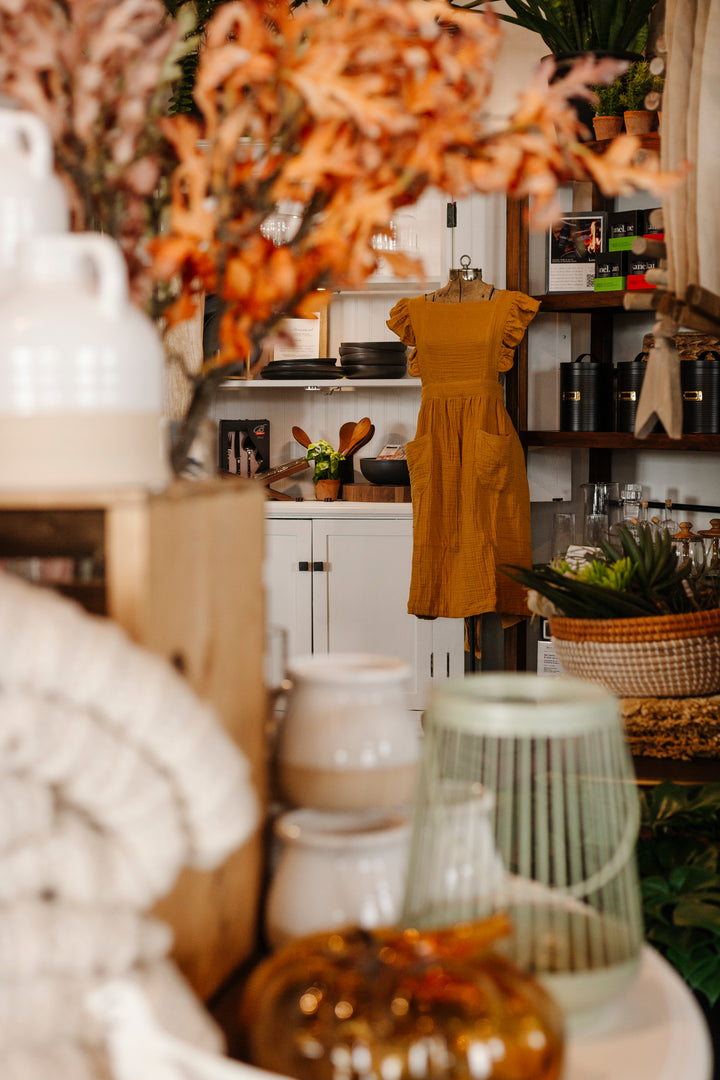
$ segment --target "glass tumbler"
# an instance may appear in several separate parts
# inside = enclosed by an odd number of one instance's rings
[[[552,549],[551,555],[553,559],[557,557],[565,557],[569,546],[575,544],[575,529],[576,525],[574,512],[556,512],[553,516]]]
[[[609,529],[615,518],[619,501],[619,486],[612,482],[588,482],[581,485],[583,493],[584,514],[583,521],[583,544],[587,546],[596,547],[608,538]]]

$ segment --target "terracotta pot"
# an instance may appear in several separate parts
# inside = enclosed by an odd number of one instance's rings
[[[556,70],[550,81],[553,82],[567,75],[573,64],[579,59],[585,58],[591,55],[598,59],[609,58],[632,62],[642,58],[639,54],[628,52],[594,48],[590,51],[577,51],[558,53],[552,55]],[[581,141],[590,141],[593,137],[593,105],[585,98],[570,98],[569,103],[575,110],[580,121],[587,130],[586,136],[581,136]]]
[[[639,135],[649,133],[652,128],[654,123],[655,113],[648,110],[631,110],[624,113],[625,128],[627,133]]]
[[[319,479],[315,486],[316,499],[321,501],[328,500],[337,500],[339,494],[341,483],[341,479]]]
[[[595,116],[593,119],[593,125],[595,136],[598,141],[612,139],[621,133],[623,126],[623,118],[620,116]]]

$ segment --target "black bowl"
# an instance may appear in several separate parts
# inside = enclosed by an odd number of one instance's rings
[[[359,462],[361,473],[370,483],[385,485],[399,485],[404,486],[410,484],[410,480],[407,462],[405,459],[381,459],[361,458]]]
[[[375,342],[344,342],[340,344],[339,349],[340,354],[349,353],[355,351],[397,351],[404,352],[406,348],[405,344],[395,339],[394,340]]]

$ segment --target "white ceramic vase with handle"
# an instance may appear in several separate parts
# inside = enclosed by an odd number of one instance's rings
[[[0,487],[4,490],[133,486],[160,488],[170,478],[163,418],[164,355],[161,340],[151,321],[129,301],[126,264],[119,246],[110,238],[95,232],[26,238],[18,247],[14,286],[0,295]]]
[[[60,181],[53,171],[53,146],[48,130],[40,118],[29,112],[10,108],[0,109],[0,293],[13,284],[18,245],[26,238],[33,235],[62,233],[68,231],[69,217],[66,197]]]
[[[265,911],[265,932],[269,945],[278,947],[295,938],[318,931],[354,925],[369,929],[393,924],[397,920],[403,893],[410,829],[410,813],[394,811],[381,812],[331,813],[307,809],[296,809],[280,815],[273,826],[280,850],[268,893]]]
[[[408,708],[407,685],[410,673],[409,664],[399,659],[366,653],[337,653],[293,658],[288,666],[291,685],[284,722],[279,733],[276,758],[278,784],[283,798],[293,805],[333,811],[353,811],[411,804],[414,797],[419,762],[420,740],[418,725]]]

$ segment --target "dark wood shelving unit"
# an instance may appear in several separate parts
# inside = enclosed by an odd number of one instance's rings
[[[536,295],[535,298],[541,303],[540,312],[571,313],[591,313],[604,310],[624,310],[624,298],[628,293],[635,294],[639,292],[645,293],[655,290],[616,290],[604,292],[554,293]]]
[[[524,447],[552,447],[557,448],[602,450],[606,451],[619,450],[654,451],[687,451],[716,453],[720,452],[720,434],[701,434],[685,435],[680,440],[672,439],[666,434],[651,434],[641,440],[629,433],[619,432],[582,432],[521,430],[519,434]]]

